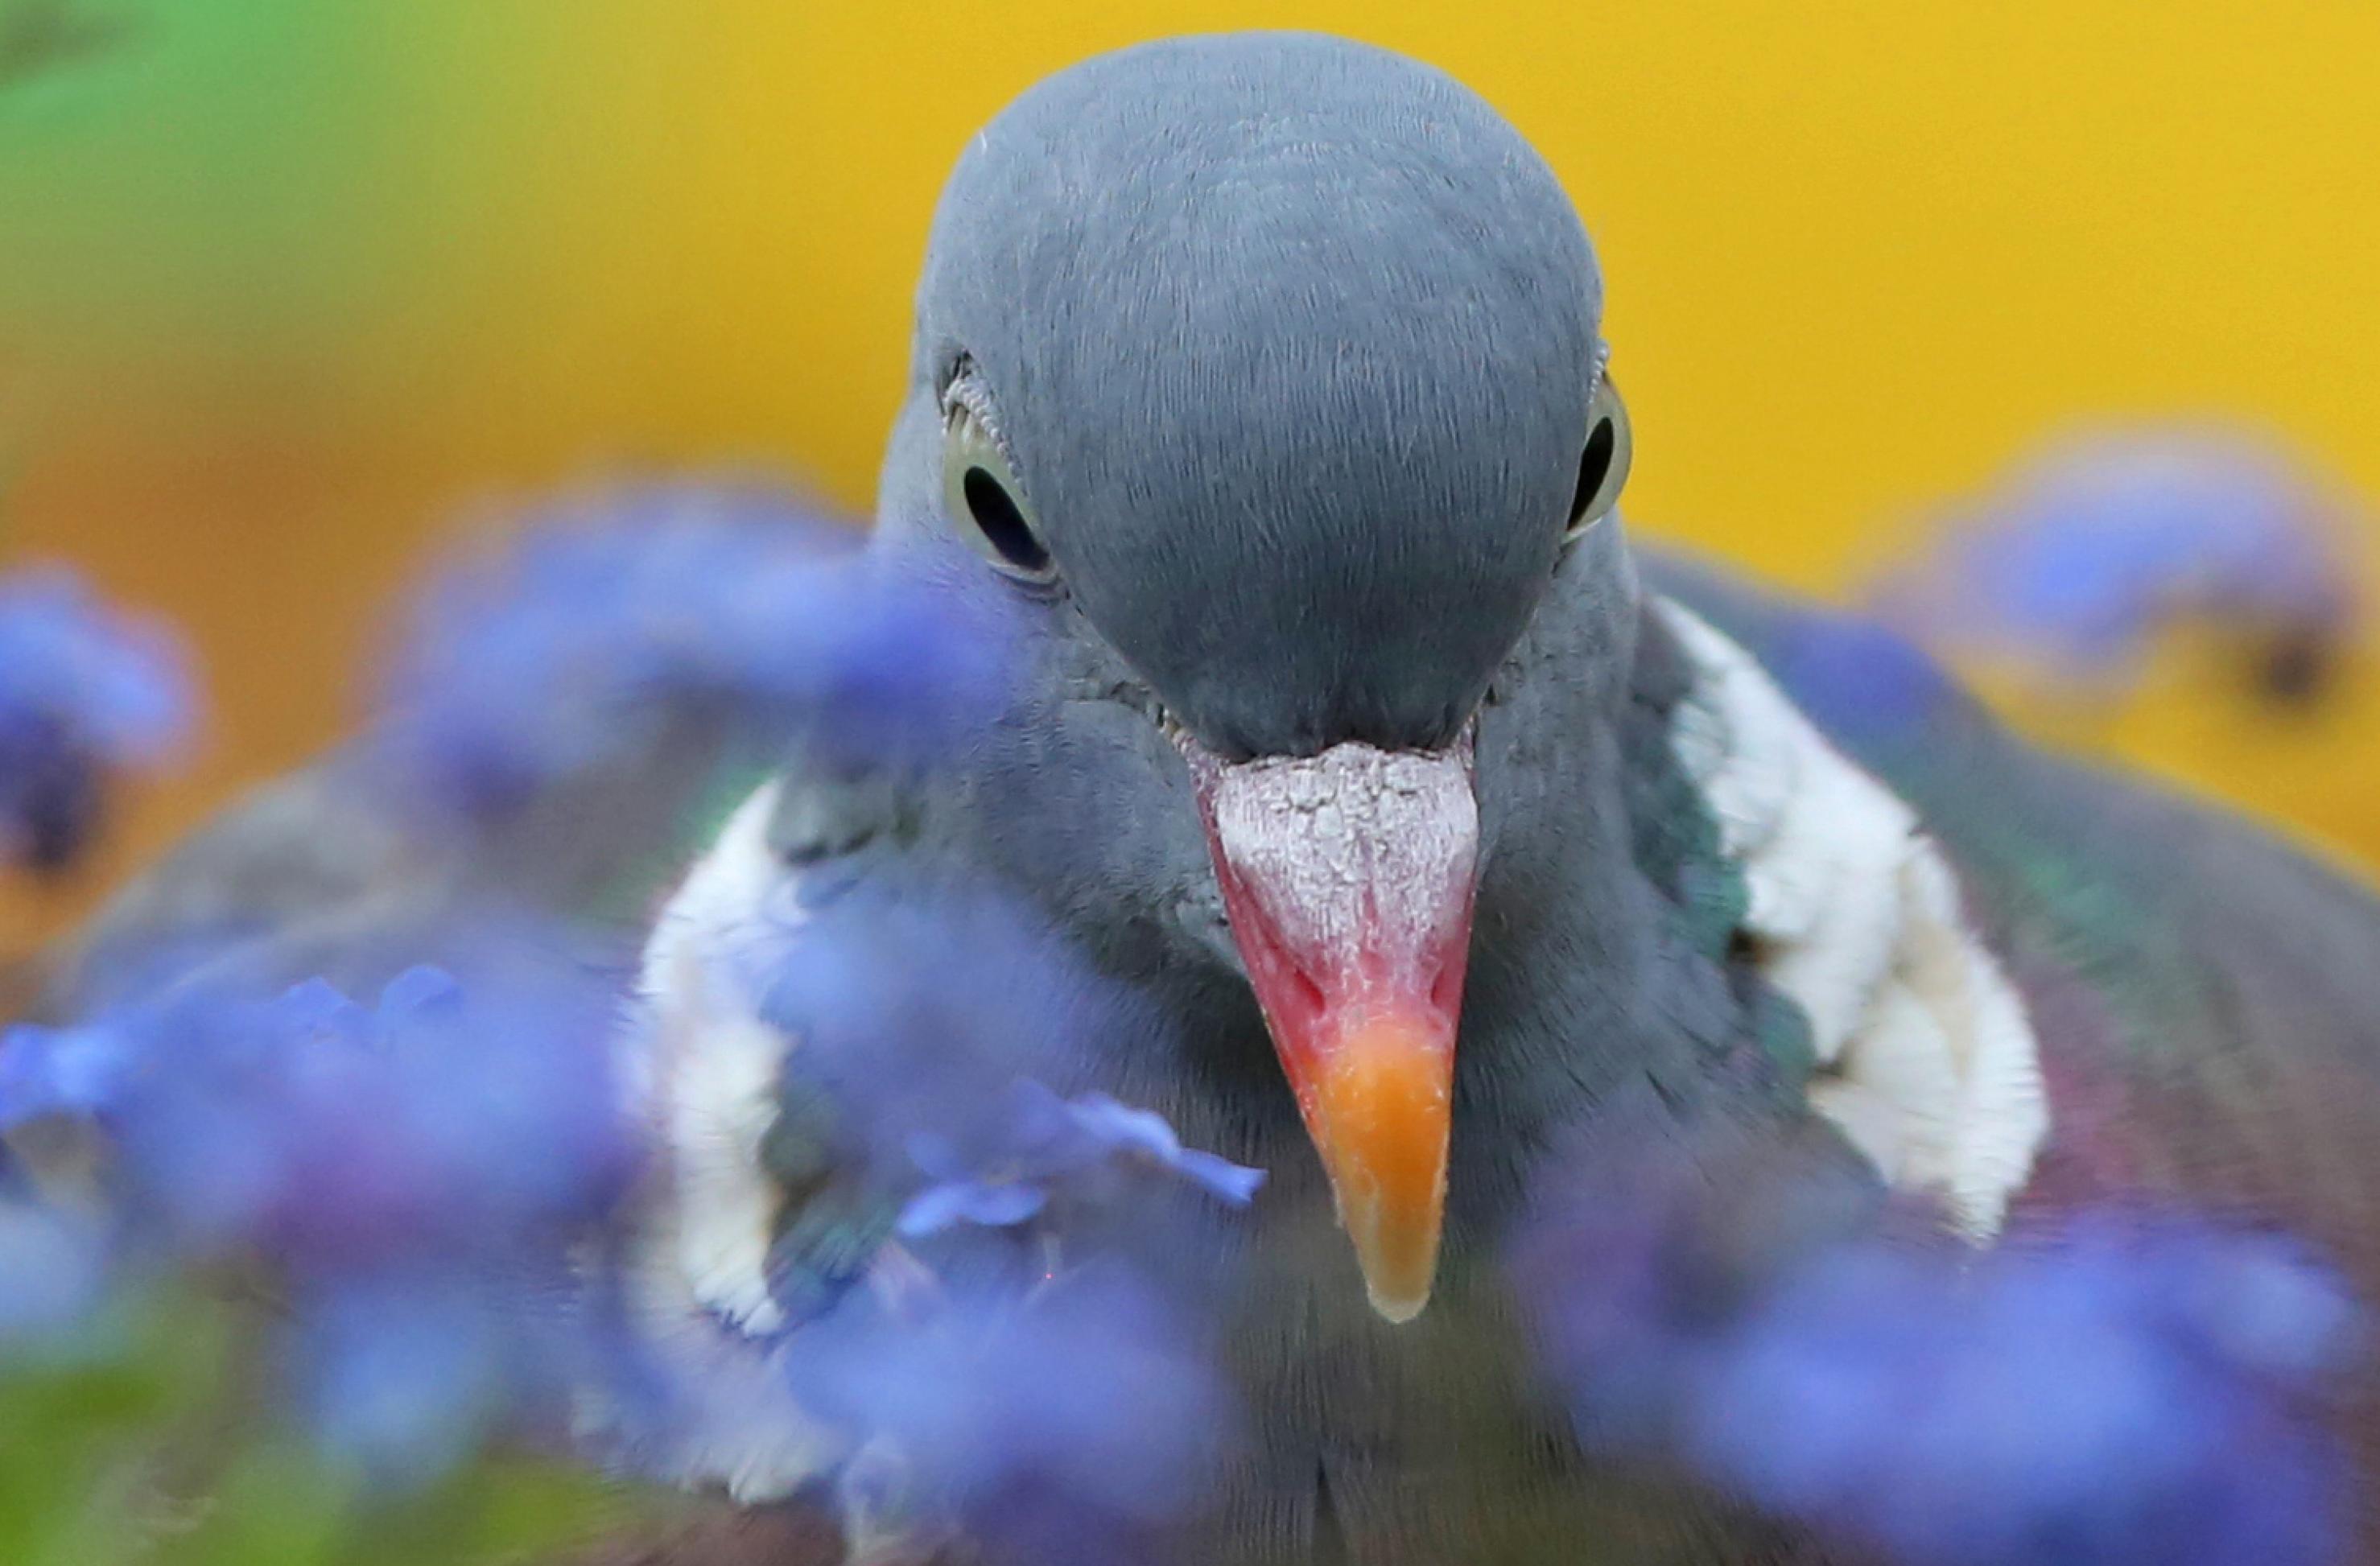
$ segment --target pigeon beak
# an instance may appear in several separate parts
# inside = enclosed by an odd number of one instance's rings
[[[1322,1160],[1375,1308],[1391,1323],[1413,1319],[1430,1295],[1444,1209],[1455,1038],[1470,939],[1478,832],[1469,728],[1454,745],[1439,753],[1390,752],[1350,742],[1312,756],[1224,763],[1184,734],[1179,737],[1191,771],[1232,930],[1305,1125]]]

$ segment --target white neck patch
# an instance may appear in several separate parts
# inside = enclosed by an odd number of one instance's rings
[[[581,1435],[625,1443],[641,1472],[691,1487],[717,1484],[746,1504],[782,1499],[842,1459],[842,1439],[808,1419],[793,1399],[772,1333],[783,1325],[766,1283],[766,1265],[780,1197],[762,1163],[761,1144],[776,1117],[778,1075],[795,1041],[759,1017],[743,960],[754,942],[799,915],[792,897],[797,879],[771,854],[766,837],[778,790],[771,783],[741,806],[662,910],[645,948],[637,1009],[622,1034],[621,1067],[651,1155],[626,1261],[627,1302],[644,1341],[668,1372],[668,1408],[661,1414],[589,1401],[577,1411]]]
[[[2009,1202],[2028,1178],[2050,1124],[2035,1037],[2022,1000],[1962,914],[1955,874],[1909,805],[1835,748],[1742,648],[1672,600],[1648,598],[1648,607],[1679,639],[1696,676],[1672,723],[1673,751],[1717,816],[1723,851],[1746,877],[1750,907],[1742,927],[1755,943],[1760,973],[1806,1013],[1819,1065],[1808,1098],[1893,1184],[1939,1196],[1969,1236],[1985,1241],[1999,1232]]]

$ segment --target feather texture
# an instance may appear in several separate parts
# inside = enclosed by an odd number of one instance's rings
[[[1757,970],[1807,1014],[1818,1072],[1809,1087],[1811,1105],[1835,1122],[1891,1183],[1941,1196],[1964,1230],[1981,1239],[1996,1232],[2048,1130],[2036,1040],[2023,1002],[1961,910],[1955,874],[1907,804],[1828,741],[1743,649],[1681,604],[1656,598],[1655,610],[1685,648],[1696,678],[1674,716],[1675,749],[1719,824],[1722,850],[1746,880],[1749,904],[1742,922]]]

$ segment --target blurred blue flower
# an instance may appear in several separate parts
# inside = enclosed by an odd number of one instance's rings
[[[384,759],[467,808],[502,807],[562,776],[625,752],[674,712],[700,711],[765,743],[795,727],[870,755],[929,755],[997,713],[1006,675],[1004,601],[974,574],[951,571],[926,551],[863,550],[859,536],[770,491],[689,487],[631,490],[576,511],[533,519],[498,557],[463,562],[429,585],[415,607],[387,683],[380,738]]]
[[[1230,1439],[1237,1414],[1190,1322],[1159,1293],[1121,1267],[1092,1265],[1021,1293],[963,1285],[898,1301],[856,1291],[784,1361],[803,1406],[852,1436],[863,1457],[844,1477],[845,1506],[880,1516],[888,1531],[957,1522],[1003,1561],[1118,1563],[1142,1558],[1131,1541],[1188,1505]]]
[[[18,1027],[0,1044],[0,1126],[60,1111],[96,1115],[112,1135],[127,1215],[176,1252],[249,1245],[307,1267],[406,1253],[502,1254],[527,1232],[594,1215],[611,1202],[629,1174],[633,1158],[610,1083],[607,997],[600,986],[520,961],[467,995],[449,974],[425,966],[400,975],[369,1010],[317,979],[265,1000],[226,986],[186,986],[66,1028]]]
[[[901,1210],[895,1231],[905,1237],[914,1238],[934,1233],[961,1223],[999,1229],[1026,1223],[1039,1216],[1049,1205],[1050,1194],[1041,1184],[1015,1178],[974,1178],[959,1167],[947,1173],[937,1171],[934,1159],[921,1150],[917,1160],[936,1181],[909,1199]]]
[[[136,1042],[120,1030],[85,1027],[51,1028],[19,1025],[0,1032],[0,1133],[34,1121],[55,1117],[90,1117],[112,1103],[122,1090],[135,1063]]]
[[[100,1297],[106,1281],[108,1255],[103,1232],[91,1221],[22,1193],[0,1192],[0,1350],[65,1330],[81,1319]]]
[[[18,1027],[0,1041],[0,1128],[62,1114],[93,1121],[107,1137],[111,1224],[127,1256],[147,1262],[263,1266],[287,1288],[290,1388],[322,1444],[382,1485],[420,1484],[467,1454],[502,1421],[516,1425],[605,1353],[575,1312],[574,1247],[596,1232],[631,1181],[635,1155],[611,1076],[612,987],[556,958],[527,931],[472,931],[468,982],[439,967],[406,969],[367,1007],[320,979],[262,996],[204,969],[70,1027]],[[0,1289],[0,1317],[66,1290],[55,1281],[39,1296]],[[63,1263],[26,1270],[19,1291],[71,1275]],[[6,1214],[0,1210],[0,1251],[9,1250]]]
[[[1858,742],[1915,744],[1925,739],[1929,722],[1953,695],[1954,688],[1942,670],[1909,639],[1882,625],[1849,616],[1803,616],[1763,645],[1764,660],[1770,673],[1798,705],[1828,734]]]
[[[1245,1202],[1261,1175],[1182,1145],[1163,1120],[1107,1097],[1097,1084],[1130,1085],[1135,1063],[1169,1059],[1172,1025],[1143,997],[1096,971],[1032,904],[943,876],[912,881],[888,864],[863,883],[845,884],[808,902],[789,888],[784,907],[747,926],[726,959],[772,1026],[803,1043],[787,1060],[779,1086],[780,1117],[762,1159],[783,1188],[830,1194],[796,1210],[771,1249],[769,1286],[794,1322],[818,1317],[861,1277],[880,1239],[904,1236],[937,1269],[1039,1275],[1054,1257],[1125,1256],[1156,1275],[1196,1255],[1220,1256],[1226,1207]]]
[[[1516,1260],[1546,1359],[1589,1443],[1681,1461],[1721,1490],[1915,1566],[2197,1561],[2215,1566],[2306,1566],[2336,1558],[2343,1497],[2343,1456],[2315,1417],[2323,1378],[2343,1365],[2358,1318],[2336,1278],[2280,1240],[2150,1217],[2087,1216],[2007,1239],[1990,1253],[1887,1235],[1858,1205],[1815,1196],[1801,1210],[1753,1220],[1725,1211],[1746,1186],[1694,1180],[1683,1159],[1619,1172],[1610,1165],[1569,1166]]]
[[[183,647],[159,623],[114,612],[100,602],[78,577],[64,569],[42,569],[0,577],[0,860],[55,870],[72,859],[96,826],[102,775],[109,770],[151,767],[169,759],[187,740],[194,721],[195,696]]]
[[[382,1487],[407,1487],[435,1477],[492,1429],[508,1412],[515,1378],[526,1367],[513,1355],[513,1323],[503,1306],[510,1302],[482,1280],[433,1269],[402,1269],[343,1278],[310,1291],[298,1300],[293,1366],[311,1428],[323,1447]]]
[[[834,1234],[881,1236],[924,1184],[968,1211],[915,1223],[907,1262],[924,1291],[902,1301],[848,1284],[877,1246],[845,1246],[834,1285],[793,1316],[820,1392],[877,1458],[851,1473],[854,1503],[885,1516],[952,1512],[1038,1560],[1134,1559],[1123,1543],[1175,1497],[1219,1433],[1219,1392],[1182,1323],[1196,1317],[1167,1263],[1209,1284],[1216,1247],[1183,1248],[1169,1212],[1248,1199],[1257,1175],[1189,1148],[1158,1117],[1083,1087],[1113,1061],[1160,1046],[1164,1025],[1008,898],[886,880],[761,920],[719,959],[750,964],[773,1014],[805,1038],[783,1092],[798,1134],[771,1141],[763,1158],[817,1158],[881,1208]],[[0,1123],[69,1114],[95,1122],[112,1142],[112,1186],[131,1252],[165,1259],[262,1261],[285,1285],[292,1310],[273,1359],[317,1442],[383,1487],[421,1485],[501,1431],[558,1426],[565,1389],[605,1386],[665,1417],[674,1406],[617,1305],[618,1279],[597,1263],[631,1169],[611,1076],[612,986],[551,955],[528,931],[454,932],[452,967],[407,969],[368,1004],[319,979],[273,993],[243,987],[202,954],[87,1023],[15,1029],[0,1046]],[[963,1220],[1002,1222],[1019,1194],[1044,1215],[1029,1238]],[[1094,1208],[1116,1241],[1075,1221]],[[1060,1366],[1103,1378],[1062,1386]]]
[[[1135,1166],[1168,1172],[1232,1206],[1245,1206],[1264,1181],[1264,1173],[1196,1149],[1186,1149],[1161,1115],[1128,1107],[1101,1092],[1064,1100],[1038,1081],[1020,1080],[1006,1094],[1011,1119],[1004,1141],[969,1159],[946,1136],[928,1130],[913,1133],[908,1143],[912,1161],[935,1183],[910,1198],[898,1220],[897,1232],[913,1239],[961,1223],[1003,1228],[1039,1217],[1056,1196],[1093,1199],[1111,1191],[1123,1167]]]
[[[1098,973],[1028,904],[949,880],[905,886],[891,866],[865,886],[851,886],[818,906],[783,909],[773,929],[754,929],[740,956],[770,1022],[804,1043],[788,1062],[785,1089],[806,1114],[823,1105],[820,1135],[833,1136],[845,1164],[884,1171],[910,1170],[918,1151],[951,1178],[983,1176],[1031,1155],[1087,1167],[1147,1132],[1093,1106],[1051,1111],[1061,1095],[1086,1090],[1106,1063],[1161,1051],[1171,1029],[1164,1016],[1130,990]]]
[[[2285,1301],[2273,1322],[2308,1360],[2328,1366],[2339,1359],[2343,1305],[2335,1285],[2285,1248],[2267,1241],[2176,1226],[2131,1232],[2084,1221],[1961,1270],[1942,1259],[1860,1246],[1835,1253],[1794,1278],[1706,1365],[1692,1395],[1684,1442],[1703,1466],[1785,1514],[1833,1521],[1882,1542],[1899,1558],[1917,1561],[2310,1563],[2336,1559],[2339,1465],[2294,1405],[2305,1371],[2240,1347],[2181,1282],[2212,1273]]]
[[[1978,503],[1944,519],[1928,552],[1876,581],[1870,601],[1888,622],[1924,642],[1949,650],[2012,659],[2082,686],[2120,686],[2131,679],[2156,634],[2184,621],[2215,623],[2252,633],[2271,647],[2277,689],[2350,633],[2358,608],[2349,506],[2280,452],[2229,430],[2181,428],[2080,438],[2049,451]]]

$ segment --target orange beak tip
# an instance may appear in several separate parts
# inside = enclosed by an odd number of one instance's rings
[[[1429,1299],[1429,1291],[1426,1286],[1418,1294],[1391,1296],[1367,1285],[1367,1298],[1374,1311],[1390,1325],[1402,1326],[1416,1318],[1426,1307]]]
[[[1309,1110],[1310,1127],[1336,1195],[1342,1222],[1354,1244],[1371,1305],[1386,1321],[1402,1324],[1418,1316],[1430,1297],[1442,1224],[1451,1115],[1452,1052],[1450,1030],[1412,1016],[1390,1014],[1351,1028],[1319,1065]]]

